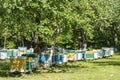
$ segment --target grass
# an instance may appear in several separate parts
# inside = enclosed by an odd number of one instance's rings
[[[45,73],[47,72],[40,72],[28,74],[23,74],[20,76],[16,77],[4,76],[0,77],[0,80],[120,80],[120,55],[118,54],[117,54],[112,57],[102,59],[86,61],[80,61],[68,63],[67,65],[56,65],[58,66],[54,69],[57,69],[64,70],[64,72],[57,73],[53,72]],[[3,63],[3,62],[4,61],[0,62]],[[8,67],[7,68],[9,71]],[[0,66],[1,67],[1,64]],[[1,68],[0,69],[2,70]]]

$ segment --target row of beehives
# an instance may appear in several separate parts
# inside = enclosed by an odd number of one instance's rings
[[[21,54],[32,54],[34,50],[32,49],[34,48],[27,49],[27,47],[18,47],[18,49],[4,49],[0,50],[0,59],[4,60],[5,59],[9,59],[11,57],[18,57],[23,55]]]
[[[111,56],[114,54],[114,48],[110,48],[104,47],[101,49],[95,49],[91,51],[79,50],[60,50],[62,49],[58,50],[60,49],[55,49],[51,50],[51,53],[49,54],[44,53],[40,55],[39,62],[42,64],[44,64],[44,66],[48,66],[49,67],[50,66],[58,63],[59,64],[66,63],[70,61],[77,61],[81,60],[90,59],[92,60]]]
[[[114,49],[112,48],[105,48],[104,46],[104,48],[96,50],[89,51],[79,50],[65,50],[54,48],[52,48],[45,52],[40,54],[39,56],[35,56],[35,54],[24,54],[20,57],[12,57],[10,58],[11,68],[11,72],[17,71],[24,72],[29,72],[37,68],[38,62],[41,66],[45,67],[49,67],[52,66],[56,64],[60,64],[69,62],[70,61],[76,61],[88,59],[95,59],[107,57],[112,56],[114,53]]]

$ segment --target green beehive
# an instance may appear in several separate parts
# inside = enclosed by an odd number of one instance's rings
[[[26,61],[26,72],[31,72],[32,70],[32,58],[30,57],[28,57]]]
[[[92,51],[86,51],[85,56],[86,59],[94,59],[94,52]]]
[[[8,50],[7,53],[7,57],[9,58],[13,56],[13,51],[12,50]]]

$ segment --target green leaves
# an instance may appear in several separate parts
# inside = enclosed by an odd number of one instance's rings
[[[22,36],[26,42],[24,43],[30,42],[32,38],[31,37],[31,33],[34,32],[41,38],[40,42],[44,42],[46,43],[50,46],[53,44],[66,48],[77,49],[81,45],[86,42],[88,42],[88,46],[94,43],[95,45],[95,43],[99,44],[101,40],[101,38],[105,41],[109,40],[110,35],[112,34],[108,34],[114,32],[114,31],[111,30],[113,25],[116,26],[114,36],[115,35],[119,35],[119,30],[120,24],[119,25],[120,19],[119,13],[120,11],[119,0],[111,0],[107,1],[103,0],[76,0],[27,0],[29,1],[23,0],[1,0],[0,3],[0,29],[2,33],[0,35],[1,37],[7,36],[8,39],[11,38],[10,41],[16,44],[15,38],[20,44]],[[119,36],[115,38],[118,42],[119,37]],[[58,32],[56,31],[59,30]]]

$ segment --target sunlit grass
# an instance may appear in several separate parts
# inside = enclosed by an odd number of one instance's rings
[[[26,74],[22,74],[22,76],[18,77],[9,77],[11,76],[4,77],[0,77],[0,80],[120,80],[120,55],[116,54],[118,55],[115,55],[111,57],[102,59],[94,60],[80,61],[68,63],[67,65],[59,65],[55,68],[57,69],[64,70],[64,72],[58,73],[53,72],[47,73],[40,72],[36,73]]]

